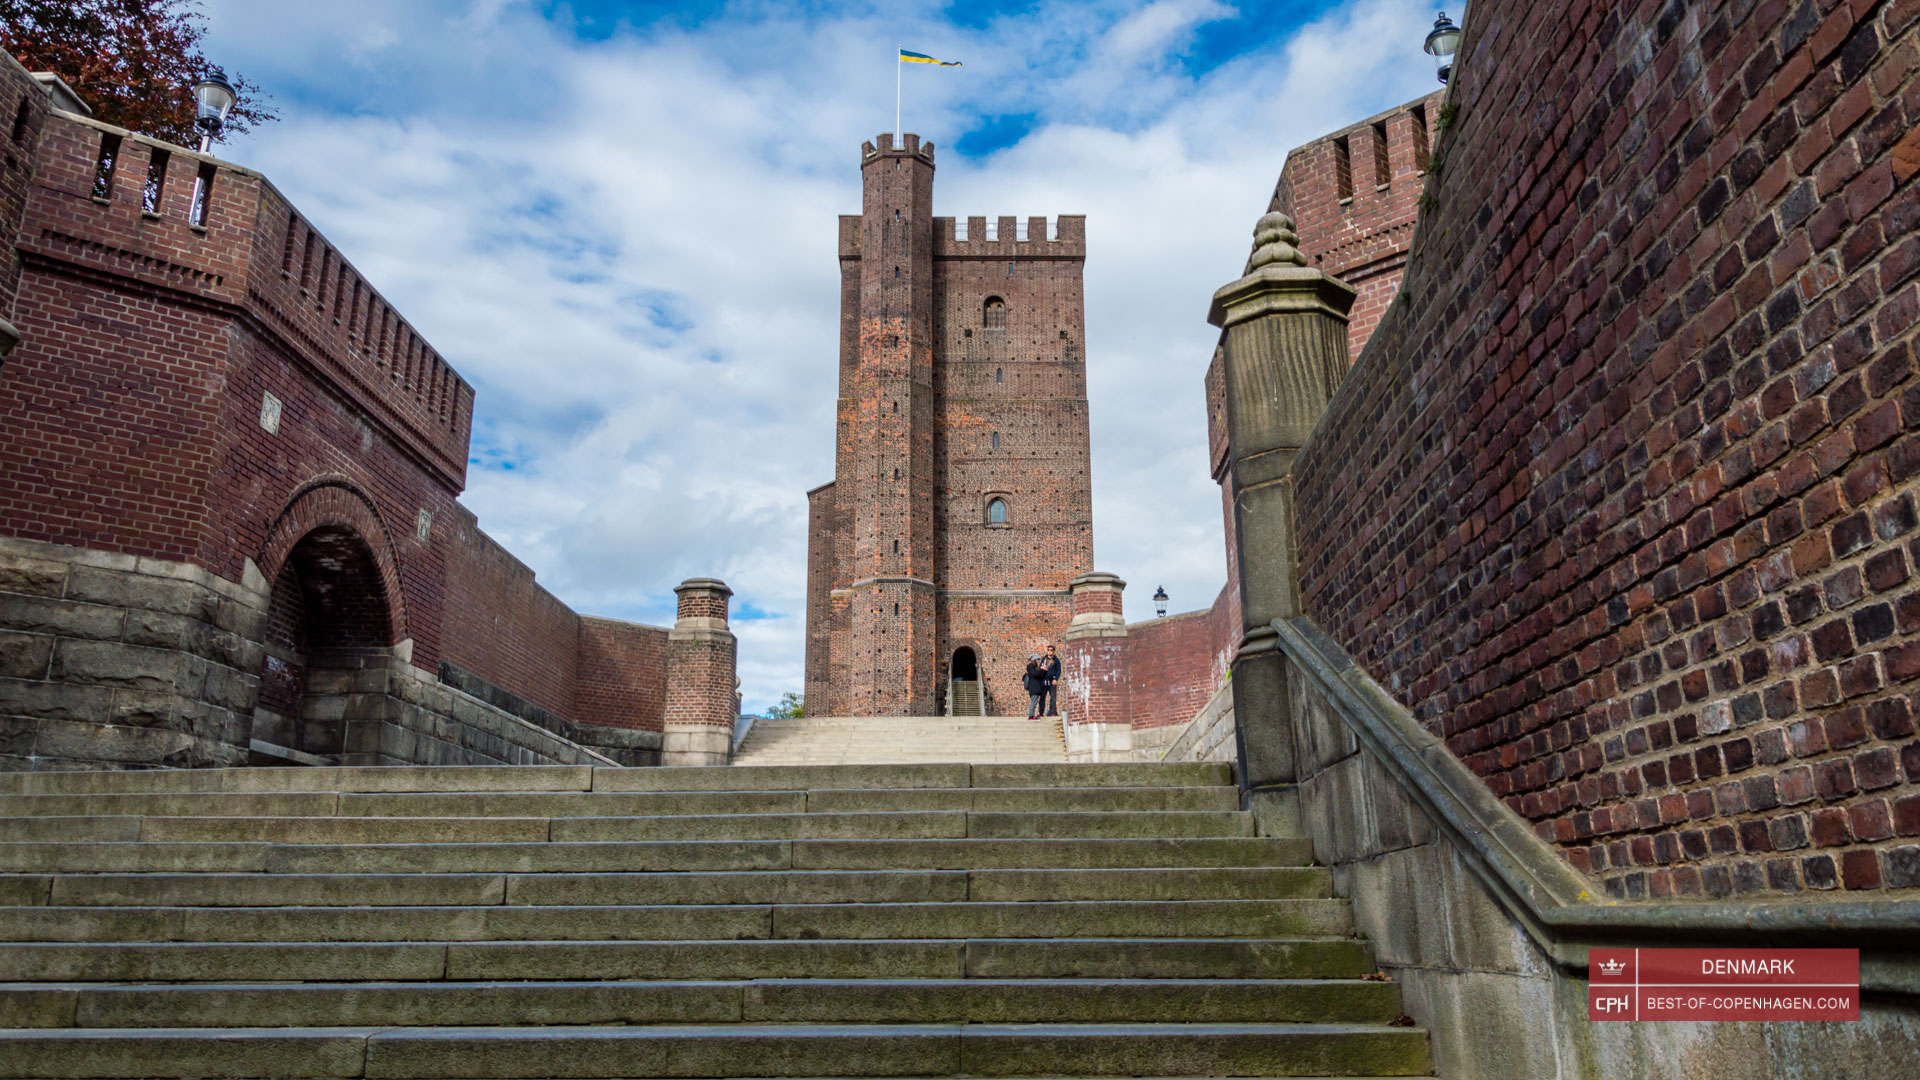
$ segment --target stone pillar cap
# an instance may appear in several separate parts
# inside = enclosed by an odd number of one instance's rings
[[[1215,292],[1208,314],[1209,324],[1223,328],[1268,314],[1318,312],[1346,321],[1357,291],[1348,284],[1307,266],[1304,255],[1299,251],[1292,220],[1285,213],[1271,212],[1261,217],[1255,227],[1254,247],[1243,276]]]
[[[1124,590],[1126,582],[1113,573],[1098,571],[1091,571],[1076,576],[1070,583],[1070,590],[1077,590],[1083,588],[1097,586],[1108,586],[1118,590]]]
[[[729,597],[733,594],[731,589],[721,579],[706,577],[688,578],[675,588],[674,593],[679,594],[694,591],[701,591],[714,592]]]

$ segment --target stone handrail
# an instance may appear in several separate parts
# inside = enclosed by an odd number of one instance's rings
[[[1617,901],[1594,895],[1589,883],[1505,805],[1435,736],[1426,730],[1307,616],[1273,620],[1280,648],[1293,668],[1316,681],[1365,752],[1377,760],[1466,859],[1474,874],[1538,946],[1565,970],[1584,971],[1589,948],[1645,946],[1813,946],[1861,949],[1862,988],[1894,993],[1920,994],[1920,964],[1911,951],[1920,940],[1920,902],[1800,899],[1745,902],[1649,903]]]

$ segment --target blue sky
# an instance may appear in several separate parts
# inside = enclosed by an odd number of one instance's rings
[[[1224,577],[1219,492],[1207,477],[1201,380],[1216,332],[1203,321],[1210,292],[1237,275],[1288,148],[1432,89],[1432,65],[1419,49],[1436,7],[1413,0],[1233,5],[1216,0],[1133,3],[622,3],[611,0],[206,0],[208,55],[271,91],[285,119],[221,149],[225,157],[266,172],[478,390],[467,506],[560,597],[586,613],[670,623],[674,585],[688,576],[719,575],[736,590],[743,687],[750,710],[801,686],[806,489],[830,479],[837,324],[836,215],[859,210],[858,145],[893,125],[895,45],[965,62],[963,67],[904,70],[904,125],[938,144],[937,215],[1088,215],[1087,312],[1097,566],[1129,579],[1128,616],[1147,619],[1154,586],[1165,585],[1179,610],[1210,604]]]

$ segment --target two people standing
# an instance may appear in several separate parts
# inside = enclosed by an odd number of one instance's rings
[[[1029,719],[1039,719],[1044,708],[1045,716],[1057,716],[1057,683],[1062,669],[1054,645],[1047,645],[1044,658],[1039,654],[1030,654],[1023,681],[1030,698]]]

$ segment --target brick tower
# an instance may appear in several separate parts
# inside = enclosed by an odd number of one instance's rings
[[[1020,682],[1026,656],[1063,635],[1071,616],[1069,582],[1092,567],[1089,435],[1083,344],[1084,218],[1062,216],[1050,234],[1046,219],[970,218],[962,236],[953,218],[932,217],[933,146],[908,133],[897,148],[888,134],[862,147],[863,213],[841,217],[842,310],[835,481],[810,492],[806,703],[810,715],[936,715],[948,710],[950,679],[976,682],[988,712],[1006,713],[1026,706]]]

